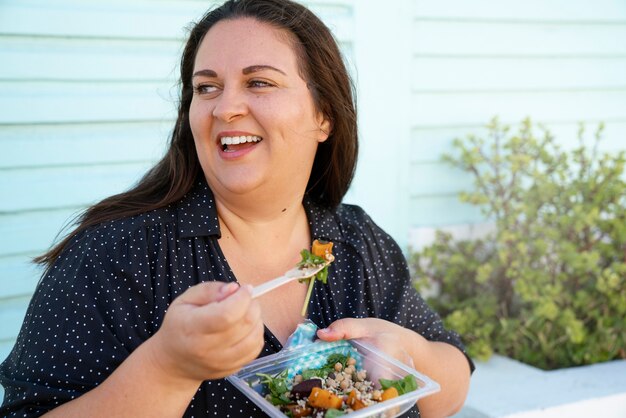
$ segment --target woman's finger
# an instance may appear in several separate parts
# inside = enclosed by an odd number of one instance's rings
[[[334,321],[326,328],[318,330],[317,334],[319,338],[325,341],[334,341],[344,339],[351,339],[369,337],[369,331],[366,325],[368,319],[345,318]]]
[[[258,321],[251,327],[245,335],[241,335],[241,338],[236,341],[233,340],[229,345],[221,347],[212,356],[212,361],[223,365],[228,365],[229,368],[236,367],[241,367],[258,357],[264,345],[264,337],[263,339],[264,327],[260,317]]]
[[[220,301],[207,304],[191,311],[189,319],[197,326],[197,330],[202,333],[217,333],[226,331],[235,325],[239,325],[248,312],[252,301],[250,285],[241,287],[231,294]]]
[[[201,306],[220,301],[237,291],[239,287],[238,283],[234,282],[203,282],[189,288],[177,298],[175,299],[174,303],[181,304],[188,304],[197,306]]]

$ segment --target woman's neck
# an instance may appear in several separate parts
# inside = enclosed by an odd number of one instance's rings
[[[310,247],[311,240],[307,216],[300,196],[291,200],[260,202],[253,208],[246,206],[233,205],[229,200],[225,202],[216,197],[216,202],[221,232],[220,245],[230,265],[240,282],[256,284],[281,274],[296,264],[300,259],[300,250]]]
[[[290,202],[272,203],[270,208],[262,206],[258,204],[253,207],[246,207],[232,206],[227,203],[216,199],[216,203],[221,232],[223,238],[233,239],[243,246],[259,241],[264,242],[278,241],[283,242],[288,241],[297,229],[298,224],[307,219],[301,198]]]

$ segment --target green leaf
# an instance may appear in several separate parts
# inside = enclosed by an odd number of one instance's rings
[[[328,273],[328,264],[312,278],[304,279],[300,280],[300,282],[307,282],[309,283],[304,303],[301,312],[302,316],[305,316],[307,307],[309,303],[315,280],[318,280],[325,284],[327,283]],[[302,249],[301,253],[302,260],[296,265],[301,268],[304,268],[322,265],[328,262],[323,258],[315,255],[306,249]]]
[[[327,358],[326,367],[334,368],[335,364],[340,363],[341,363],[343,368],[345,368],[347,363],[348,357],[348,356],[341,353],[333,353]]]
[[[300,252],[302,259],[297,265],[299,267],[307,267],[324,264],[327,262],[324,258],[312,254],[308,249],[304,249]]]
[[[288,390],[288,383],[287,376],[288,370],[286,369],[281,372],[273,376],[269,374],[261,373],[257,373],[257,376],[261,377],[261,383],[266,385],[270,392],[271,400],[274,405],[282,405],[290,403],[292,401],[285,395]]]
[[[409,374],[402,379],[395,380],[383,379],[379,379],[379,382],[383,390],[385,390],[391,387],[395,387],[400,395],[413,391],[417,390],[418,386],[417,382],[414,376]]]

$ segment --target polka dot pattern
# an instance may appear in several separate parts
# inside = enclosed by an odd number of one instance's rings
[[[214,280],[227,282],[236,280],[218,245],[219,227],[213,196],[205,181],[201,179],[197,186],[180,201],[167,207],[135,216],[101,224],[85,231],[74,238],[42,279],[32,299],[14,349],[0,367],[0,383],[5,387],[5,398],[0,413],[4,417],[35,417],[96,387],[137,347],[157,331],[172,300],[188,288],[200,282]],[[412,287],[406,262],[398,245],[357,206],[342,205],[332,212],[305,198],[304,203],[309,220],[312,237],[333,240],[336,259],[330,268],[327,285],[316,284],[308,311],[311,319],[321,328],[342,317],[376,317],[389,320],[416,331],[428,339],[447,342],[463,349],[459,336],[443,328],[440,318],[424,302]],[[187,410],[184,417],[262,417],[266,415],[224,379],[203,382]],[[266,327],[263,356],[280,351],[282,345]],[[420,414],[415,408],[404,416],[415,417]]]

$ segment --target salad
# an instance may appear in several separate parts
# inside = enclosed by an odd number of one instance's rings
[[[328,266],[334,259],[332,252],[333,242],[320,240],[317,239],[313,241],[311,251],[304,249],[301,252],[302,260],[296,265],[301,269],[323,265],[326,265],[322,270],[313,277],[300,280],[302,282],[308,282],[308,288],[304,303],[302,308],[301,315],[305,316],[315,281],[318,280],[325,284],[327,282],[328,274]]]
[[[326,364],[320,368],[303,370],[292,378],[288,378],[289,368],[274,375],[258,373],[265,390],[264,397],[288,417],[297,418],[331,418],[341,416],[399,396],[417,389],[418,385],[414,375],[408,375],[402,379],[394,380],[380,379],[375,383],[368,379],[366,370],[357,368],[357,360],[347,355],[335,353],[328,356]]]

